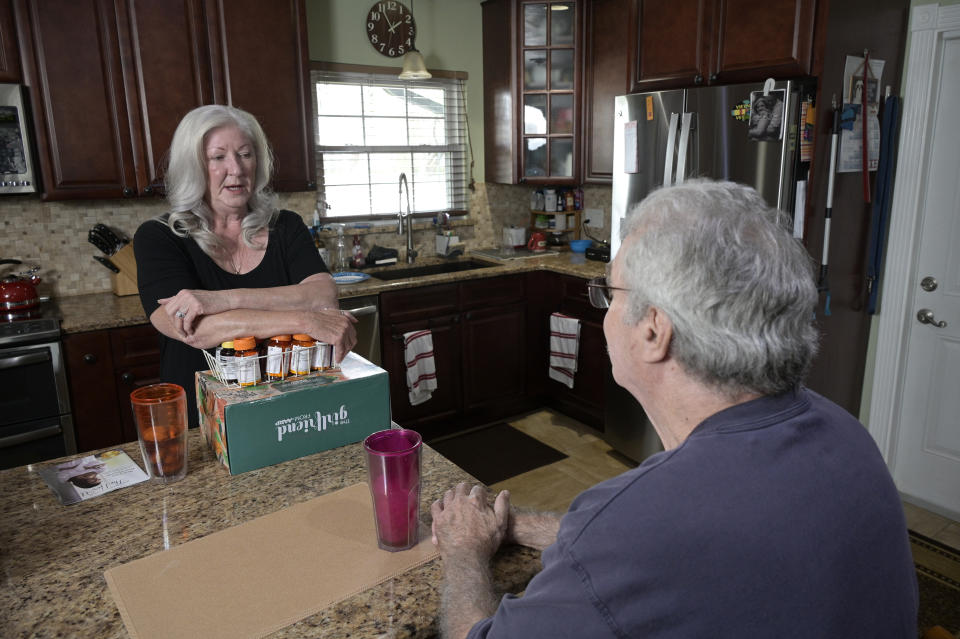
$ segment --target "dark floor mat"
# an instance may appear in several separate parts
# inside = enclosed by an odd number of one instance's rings
[[[436,442],[430,442],[431,447],[486,485],[490,485],[539,467],[566,458],[566,455],[505,423],[500,423]]]

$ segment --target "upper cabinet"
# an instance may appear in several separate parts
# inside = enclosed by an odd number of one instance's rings
[[[711,84],[757,81],[770,77],[794,77],[810,74],[812,61],[816,0],[769,0],[761,4],[751,0],[692,0],[688,2],[672,2],[665,0],[636,0],[638,30],[635,69],[631,91],[635,92]]]
[[[582,117],[583,144],[581,181],[587,183],[608,183],[612,182],[614,125],[614,102],[616,97],[630,92],[631,66],[634,60],[631,43],[636,41],[636,0],[593,0],[584,6],[583,102]]]
[[[487,0],[483,5],[485,138],[485,171],[488,180],[497,182],[572,183],[579,179],[582,11],[578,2],[530,2],[523,0]]]
[[[280,192],[314,190],[316,178],[311,100],[309,90],[309,59],[305,5],[304,0],[207,0],[207,16],[219,16],[218,21],[208,20],[213,62],[215,102],[230,104],[254,114],[262,126],[274,153],[273,189]]]
[[[305,131],[308,125],[305,20],[303,0],[272,3],[243,2],[240,10],[207,0],[14,0],[18,31],[22,40],[24,81],[29,85],[34,114],[44,199],[111,198],[153,194],[162,188],[162,167],[173,133],[182,116],[196,106],[212,103],[235,104],[252,112],[261,121],[276,150],[275,186],[276,190],[308,190],[313,184],[312,136],[303,135],[294,149],[288,130]],[[238,99],[255,93],[275,97],[282,92],[282,106],[265,99],[238,103]],[[252,49],[272,65],[270,70],[250,62]],[[249,23],[257,26],[257,37],[248,37]],[[288,126],[294,119],[302,123],[299,127]]]
[[[20,83],[22,78],[20,68],[20,61],[12,5],[7,1],[0,1],[0,82],[7,83]]]

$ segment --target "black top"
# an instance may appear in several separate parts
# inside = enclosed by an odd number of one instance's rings
[[[238,288],[264,288],[296,284],[313,274],[329,272],[317,251],[300,216],[293,212],[284,210],[279,212],[270,226],[266,251],[259,265],[247,273],[236,275],[223,269],[204,253],[193,239],[177,237],[166,224],[151,219],[140,226],[133,239],[137,265],[139,292],[142,305],[148,317],[160,306],[157,300],[173,296],[183,289],[222,290]],[[179,384],[186,390],[190,427],[198,425],[194,373],[209,368],[200,350],[160,334],[161,365],[160,381]]]

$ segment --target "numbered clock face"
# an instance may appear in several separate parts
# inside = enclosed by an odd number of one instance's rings
[[[366,30],[368,38],[375,49],[382,54],[389,57],[400,57],[413,48],[415,35],[415,21],[408,8],[400,2],[392,0],[385,0],[376,3],[371,7],[367,15]]]

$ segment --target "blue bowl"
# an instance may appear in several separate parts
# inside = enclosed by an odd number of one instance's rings
[[[578,240],[571,240],[570,243],[571,250],[575,253],[584,253],[587,248],[592,244],[592,240],[586,239],[582,239]]]

